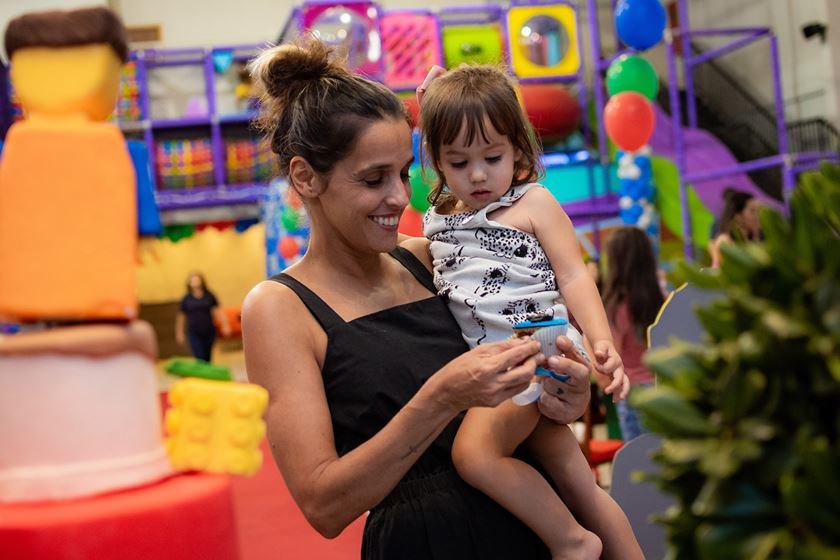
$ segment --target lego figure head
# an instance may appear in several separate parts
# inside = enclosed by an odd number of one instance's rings
[[[118,17],[106,8],[98,7],[68,11],[54,11],[26,14],[12,20],[6,29],[5,46],[11,66],[11,79],[21,103],[28,115],[59,117],[64,116],[81,116],[93,120],[105,120],[113,112],[118,93],[120,67],[127,59],[127,46],[124,26]]]

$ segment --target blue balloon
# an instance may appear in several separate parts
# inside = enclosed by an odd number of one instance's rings
[[[644,51],[658,44],[662,39],[667,19],[665,10],[659,0],[620,0],[615,10],[615,23],[617,34],[624,44],[638,51]]]
[[[637,223],[643,212],[642,206],[635,204],[629,208],[620,210],[619,214],[622,219],[623,223],[632,225]]]
[[[643,177],[644,177],[646,173],[649,174],[652,172],[652,166],[651,161],[649,157],[641,156],[635,156],[634,163],[639,167]]]

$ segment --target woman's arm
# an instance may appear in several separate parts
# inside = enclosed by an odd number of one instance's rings
[[[175,322],[175,335],[177,344],[182,346],[186,344],[185,327],[186,320],[185,319],[185,315],[183,311],[178,311],[176,315]]]
[[[721,245],[732,242],[731,238],[727,233],[722,233],[710,241],[708,248],[711,258],[711,268],[720,268],[722,259]]]
[[[615,349],[605,311],[596,286],[584,263],[580,250],[580,245],[570,219],[560,205],[547,189],[535,188],[528,191],[519,201],[524,204],[534,232],[548,258],[556,277],[557,284],[567,306],[583,329],[583,333],[591,342],[594,352],[596,370],[612,376],[612,381],[605,391],[624,399],[629,388],[629,383],[625,375],[620,357]]]
[[[518,344],[511,342],[479,347],[461,356],[433,375],[380,432],[351,452],[338,458],[321,373],[321,368],[326,346],[326,336],[298,298],[287,287],[271,282],[262,282],[247,296],[243,309],[243,334],[247,370],[250,380],[265,387],[270,396],[266,419],[272,451],[290,492],[312,526],[327,538],[335,537],[353,520],[379,503],[396,485],[412,465],[456,414],[471,406],[494,406],[525,387],[534,371],[537,343]]]

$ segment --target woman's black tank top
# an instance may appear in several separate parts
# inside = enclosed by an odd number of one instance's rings
[[[386,309],[346,322],[312,291],[291,276],[282,273],[271,278],[287,286],[296,293],[326,333],[328,341],[322,374],[338,454],[344,455],[369,439],[384,427],[430,376],[468,349],[459,328],[443,299],[436,296],[431,274],[408,250],[398,248],[391,253],[430,293],[428,298]],[[451,458],[452,442],[461,420],[461,415],[449,424],[389,495],[369,515],[366,523],[362,555],[366,559],[421,559],[448,560],[520,558],[547,558],[547,550],[531,531],[493,501],[464,483],[453,470]]]

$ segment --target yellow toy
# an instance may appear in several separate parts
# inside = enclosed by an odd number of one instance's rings
[[[166,415],[165,424],[168,436],[166,444],[172,465],[177,469],[236,474],[254,474],[262,465],[262,456],[258,447],[265,433],[265,425],[262,416],[268,401],[268,392],[256,385],[190,378],[175,383],[170,390],[170,408]]]

